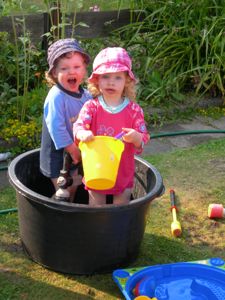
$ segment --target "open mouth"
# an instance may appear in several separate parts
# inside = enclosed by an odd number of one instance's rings
[[[75,85],[77,81],[76,78],[70,78],[69,80],[68,78],[68,83],[71,85]]]

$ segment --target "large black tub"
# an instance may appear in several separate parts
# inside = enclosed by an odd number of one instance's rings
[[[54,191],[51,182],[39,172],[39,148],[25,153],[15,158],[9,166],[8,172],[10,182],[16,190],[18,207],[20,235],[25,252],[34,261],[46,267],[59,272],[74,274],[88,274],[110,272],[116,268],[126,266],[137,257],[145,229],[147,212],[151,201],[162,194],[164,190],[163,181],[158,171],[150,164],[141,158],[135,157],[136,164],[135,185],[133,193],[133,199],[128,205],[116,206],[109,204],[99,208],[95,208],[87,206],[87,192],[81,187],[77,194],[76,203],[57,202],[51,198]]]

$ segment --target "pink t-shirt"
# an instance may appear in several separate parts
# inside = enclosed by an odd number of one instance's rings
[[[99,135],[114,136],[121,132],[121,128],[132,128],[141,133],[143,143],[146,144],[150,138],[145,124],[143,110],[136,102],[129,101],[126,107],[119,112],[115,113],[111,113],[105,110],[100,103],[97,98],[85,103],[80,112],[78,119],[73,126],[74,137],[79,130],[91,130],[94,135]],[[122,193],[127,188],[132,188],[135,168],[134,154],[140,154],[143,149],[136,149],[133,144],[124,142],[125,146],[121,159],[115,186],[109,190],[102,190],[97,192],[104,194],[112,194],[114,195]]]

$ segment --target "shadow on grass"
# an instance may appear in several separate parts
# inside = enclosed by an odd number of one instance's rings
[[[35,262],[27,255],[23,249],[20,239],[16,235],[16,241],[6,242],[0,241],[0,251],[1,255],[0,264],[0,287],[1,285],[0,299],[40,299],[42,298],[46,300],[51,299],[57,300],[58,299],[63,300],[72,299],[83,300],[96,299],[103,299],[103,297],[107,299],[107,295],[103,296],[103,292],[113,297],[109,299],[120,299],[121,295],[119,290],[113,281],[111,273],[90,275],[74,275],[57,272]],[[31,276],[25,276],[25,274],[30,273],[32,269],[35,274],[36,279],[40,272],[40,281],[31,278]],[[77,291],[69,291],[63,288],[64,286],[71,285],[70,281],[74,281],[71,287]],[[48,279],[50,281],[59,281],[60,286],[58,287],[47,283]],[[78,292],[79,290],[79,284],[82,284],[83,294]],[[98,291],[102,295],[98,298]]]
[[[214,257],[213,253],[215,253],[214,249],[210,248],[210,245],[204,244],[205,250],[201,245],[193,246],[194,245],[189,246],[185,241],[185,237],[181,238],[169,238],[162,236],[146,233],[143,240],[138,257],[134,263],[130,264],[127,268],[133,268],[144,267],[153,265],[180,262],[196,261]],[[102,287],[101,279],[103,275],[95,275],[89,277],[89,285],[97,289],[102,289],[110,293],[115,296],[119,295],[113,292],[106,286]],[[74,279],[82,283],[86,283],[86,276],[69,276],[70,279]],[[100,280],[93,280],[97,278]]]
[[[16,262],[14,267],[16,272],[12,271],[13,268],[8,266],[7,262],[3,264],[5,267],[0,268],[0,281],[3,288],[1,294],[8,297],[4,299],[12,299],[9,297],[14,297],[20,295],[28,295],[26,299],[31,299],[35,293],[39,296],[33,299],[38,299],[42,297],[45,299],[78,299],[82,300],[97,299],[104,299],[102,298],[96,298],[96,290],[109,295],[114,299],[122,299],[122,295],[112,278],[112,272],[107,274],[99,274],[87,276],[85,275],[77,275],[63,274],[65,280],[70,280],[74,281],[74,286],[78,283],[86,286],[86,290],[82,295],[77,291],[69,291],[65,289],[63,281],[61,287],[57,287],[47,283],[46,277],[56,276],[58,278],[57,272],[51,272],[43,267],[43,270],[38,269],[39,272],[45,276],[45,279],[36,280],[24,275],[37,265],[28,258],[23,251],[19,238],[15,236],[16,240],[8,243],[0,242],[0,249],[13,258]],[[206,259],[211,257],[220,256],[218,250],[211,245],[205,242],[194,245],[190,243],[188,233],[184,231],[181,238],[167,237],[160,235],[145,233],[141,246],[138,258],[126,268],[140,267],[177,262],[182,262]],[[84,295],[86,291],[87,295]]]
[[[90,300],[94,298],[90,296],[83,295],[77,292],[72,292],[67,290],[63,288],[52,286],[50,284],[42,282],[20,274],[10,270],[5,269],[0,267],[0,276],[1,290],[0,299],[42,299],[49,300],[53,299],[56,300],[69,299]]]

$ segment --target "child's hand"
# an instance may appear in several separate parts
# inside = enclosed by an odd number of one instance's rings
[[[65,146],[65,149],[70,155],[74,163],[77,164],[81,159],[81,153],[79,149],[75,144],[76,143],[72,143],[72,144],[67,146],[66,148]]]
[[[77,132],[76,137],[79,140],[83,142],[87,142],[93,140],[94,138],[94,136],[91,130],[81,130]]]
[[[140,148],[142,144],[142,134],[135,130],[136,129],[128,128],[122,128],[122,131],[125,132],[125,135],[123,135],[123,139],[125,142],[135,144],[133,145],[137,148]]]

